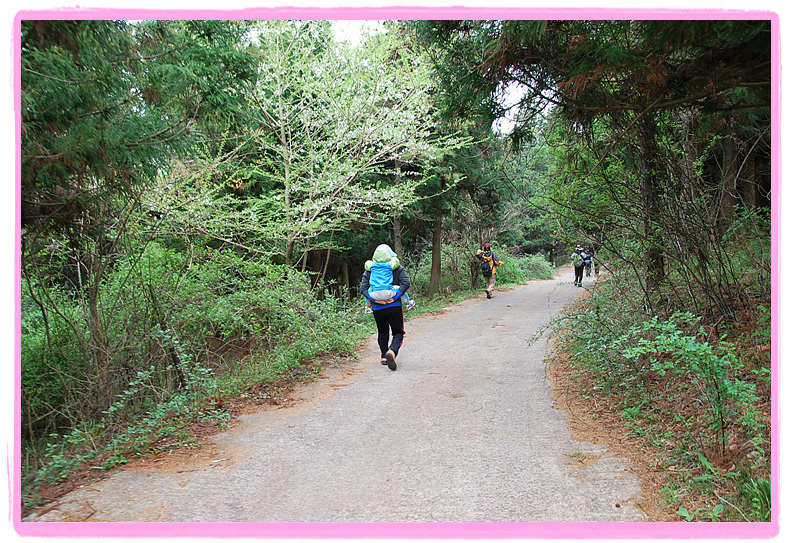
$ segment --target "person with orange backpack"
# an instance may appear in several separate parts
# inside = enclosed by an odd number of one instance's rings
[[[481,272],[486,282],[486,294],[489,300],[493,297],[493,290],[496,283],[496,279],[497,267],[503,264],[495,253],[491,249],[491,243],[485,243],[483,249],[476,252],[476,258],[481,261]]]

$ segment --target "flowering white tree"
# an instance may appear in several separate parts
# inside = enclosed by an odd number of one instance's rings
[[[259,168],[269,180],[272,190],[260,197],[259,213],[271,239],[284,241],[282,250],[287,264],[294,264],[294,248],[309,250],[321,234],[343,230],[354,224],[376,222],[393,216],[413,201],[416,187],[427,180],[422,176],[399,175],[399,165],[406,163],[420,170],[463,142],[460,138],[437,138],[437,121],[431,107],[432,82],[428,65],[398,38],[385,33],[373,36],[360,47],[352,48],[326,40],[317,21],[267,21],[261,25],[258,37],[260,48],[260,79],[255,97],[260,124],[254,135],[261,151]],[[396,177],[399,183],[387,182]]]

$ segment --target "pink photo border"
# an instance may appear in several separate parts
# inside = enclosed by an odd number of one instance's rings
[[[458,6],[429,8],[413,7],[312,8],[282,7],[229,10],[95,9],[70,8],[42,11],[19,11],[13,22],[13,83],[16,133],[16,193],[15,316],[15,365],[14,458],[8,464],[10,512],[17,535],[30,537],[209,538],[305,539],[590,539],[765,539],[778,535],[779,423],[779,255],[781,204],[781,122],[779,16],[771,11],[676,9],[665,10],[573,8],[486,8]],[[479,523],[208,523],[43,523],[21,521],[20,428],[20,269],[19,190],[21,174],[20,157],[20,60],[19,39],[22,20],[38,19],[285,19],[366,20],[445,19],[711,19],[749,19],[770,20],[772,31],[772,249],[772,377],[772,495],[772,523]]]

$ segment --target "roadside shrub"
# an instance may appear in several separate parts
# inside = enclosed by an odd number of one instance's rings
[[[761,432],[764,426],[760,421],[756,405],[758,401],[755,385],[742,379],[743,367],[730,343],[721,340],[715,347],[705,339],[707,332],[699,324],[700,319],[688,313],[677,313],[668,320],[660,323],[656,317],[633,328],[614,343],[614,349],[622,352],[624,359],[637,360],[644,357],[644,370],[655,372],[661,377],[674,373],[681,389],[688,387],[697,392],[703,400],[702,414],[720,447],[722,455],[727,451],[729,435],[734,432],[747,434],[747,439],[757,443],[763,442]]]
[[[442,264],[440,288],[440,292],[444,294],[468,291],[475,287],[474,276],[474,252],[463,246],[452,244],[442,244]],[[424,252],[412,259],[413,263],[408,269],[412,284],[411,289],[413,296],[427,296],[431,276],[432,252],[427,248]]]
[[[530,280],[549,279],[553,278],[555,270],[543,255],[525,255],[527,256],[513,257],[503,256],[503,265],[498,268],[497,273],[497,281],[503,284],[523,284]]]
[[[575,382],[585,384],[580,394],[610,411],[621,414],[624,429],[653,450],[660,467],[673,466],[667,473],[668,485],[682,490],[670,493],[678,514],[686,520],[739,520],[762,521],[770,517],[770,481],[769,392],[770,373],[762,362],[768,324],[763,306],[737,327],[714,321],[705,325],[702,317],[686,312],[679,312],[663,318],[650,315],[634,301],[639,299],[639,288],[626,273],[613,280],[599,279],[586,298],[559,319],[555,332],[559,347],[568,354],[571,374]],[[735,332],[730,338],[726,333],[730,328]]]
[[[481,286],[483,282],[478,259],[474,256],[475,252],[463,247],[448,244],[442,247],[442,268],[441,291],[445,293],[469,291]],[[551,279],[554,275],[554,269],[543,255],[531,255],[512,257],[506,254],[498,254],[503,261],[503,265],[497,268],[497,282],[502,285],[516,285],[523,284],[530,280],[545,279]],[[409,269],[413,292],[417,294],[427,294],[431,270],[431,252],[426,252],[416,261],[416,265]]]

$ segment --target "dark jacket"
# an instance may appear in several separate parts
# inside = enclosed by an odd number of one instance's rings
[[[371,307],[374,311],[390,307],[402,306],[401,298],[406,292],[410,286],[410,279],[404,267],[400,266],[393,271],[393,285],[398,285],[399,288],[392,303],[386,305],[378,303],[369,296],[370,278],[370,271],[367,270],[363,273],[360,288],[362,295],[373,302]]]

